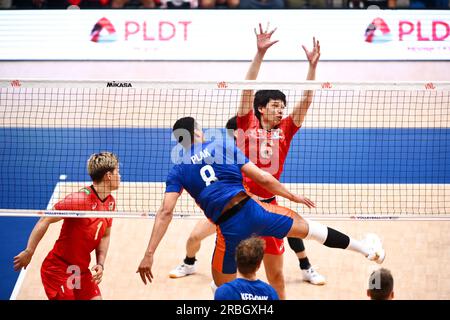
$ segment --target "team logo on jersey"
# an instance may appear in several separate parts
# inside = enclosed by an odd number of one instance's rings
[[[87,194],[88,195],[90,195],[91,191],[87,188],[83,188],[79,190],[81,191],[79,192],[83,192]]]
[[[109,211],[113,211],[114,207],[114,202],[109,202]]]
[[[258,129],[250,130],[249,132],[249,136],[253,138],[264,138],[277,140],[281,140],[285,138],[283,130],[279,128],[275,129],[273,129],[269,131],[268,131],[264,129]]]
[[[113,25],[107,18],[103,17],[95,24],[91,32],[91,41],[96,43],[113,42],[117,40],[116,30],[115,29]]]
[[[392,41],[392,35],[389,27],[386,22],[382,19],[378,17],[379,18],[376,18],[370,23],[366,29],[365,34],[365,41],[369,43],[382,43]]]
[[[94,203],[93,207],[92,205],[92,210],[95,210],[97,207],[97,203]]]

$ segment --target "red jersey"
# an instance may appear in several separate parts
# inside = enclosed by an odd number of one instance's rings
[[[62,227],[59,237],[50,253],[48,254],[47,258],[55,257],[60,259],[68,265],[76,265],[83,271],[88,269],[91,259],[90,255],[93,250],[97,248],[107,228],[112,226],[112,218],[65,218]],[[93,186],[82,188],[79,192],[73,193],[69,195],[55,205],[55,210],[99,211],[114,211],[116,206],[114,197],[111,194],[102,201],[99,197]]]
[[[277,127],[271,130],[266,130],[262,128],[258,119],[255,115],[252,109],[246,116],[237,116],[237,127],[243,131],[238,132],[237,144],[240,149],[244,151],[245,155],[258,167],[271,174],[279,181],[290,145],[293,137],[300,127],[296,126],[291,116],[284,118]],[[244,181],[250,192],[261,198],[272,198],[274,195],[258,185],[250,179],[244,176]]]

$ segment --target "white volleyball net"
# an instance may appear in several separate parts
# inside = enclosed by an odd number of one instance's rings
[[[106,216],[143,218],[154,217],[164,196],[166,175],[173,164],[172,154],[176,143],[170,134],[173,123],[182,116],[194,116],[206,132],[224,128],[228,119],[236,114],[243,89],[266,90],[281,90],[287,97],[285,116],[290,116],[305,90],[314,90],[313,100],[302,126],[293,138],[280,180],[295,193],[304,195],[316,202],[318,208],[310,209],[278,198],[279,204],[292,208],[305,216],[322,219],[449,219],[450,212],[450,83],[333,83],[311,82],[296,83],[240,82],[185,82],[101,81],[89,82],[0,80],[0,195],[0,215],[35,216],[43,215],[90,216],[92,212],[58,212],[46,210],[50,197],[52,205],[72,192],[91,184],[86,167],[87,160],[92,153],[110,151],[118,154],[123,182],[115,194],[118,212],[95,212]],[[173,213],[180,217],[200,217],[203,213],[185,191]]]

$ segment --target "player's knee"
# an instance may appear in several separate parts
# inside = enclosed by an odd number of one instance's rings
[[[189,237],[187,241],[188,241],[189,244],[196,244],[200,243],[203,239],[200,234],[195,233],[191,233]]]
[[[284,287],[284,275],[282,271],[277,271],[275,272],[268,272],[266,275],[269,282],[272,286],[283,287]]]

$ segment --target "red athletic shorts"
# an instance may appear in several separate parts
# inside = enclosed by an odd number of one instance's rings
[[[100,290],[97,284],[93,280],[92,273],[88,270],[84,270],[78,275],[74,272],[72,268],[55,257],[47,257],[44,261],[41,268],[41,278],[47,296],[49,300],[90,300],[97,296],[101,296]]]

